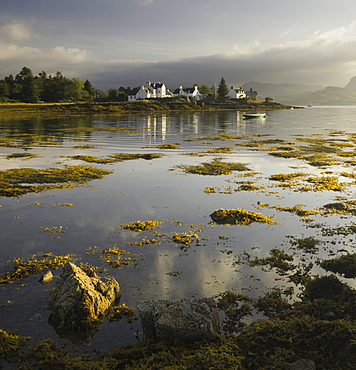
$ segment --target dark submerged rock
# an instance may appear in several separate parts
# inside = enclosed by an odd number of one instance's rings
[[[316,370],[316,365],[314,361],[307,359],[301,359],[299,360],[294,362],[289,365],[289,370]]]
[[[219,333],[219,321],[217,308],[212,298],[205,298],[197,300],[185,299],[176,301],[164,300],[160,300],[138,301],[138,309],[144,334],[146,340],[171,342],[176,341],[202,341],[200,340],[214,341]]]

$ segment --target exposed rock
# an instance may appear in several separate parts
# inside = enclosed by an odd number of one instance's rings
[[[138,301],[138,309],[144,334],[145,340],[164,341],[172,342],[176,340],[189,341],[207,340],[211,341],[215,340],[219,330],[219,323],[218,312],[214,301],[210,297],[198,300],[184,299],[176,301],[160,300]]]
[[[47,271],[47,272],[43,274],[43,276],[39,279],[39,283],[40,282],[43,284],[49,283],[53,278],[53,275],[51,271]]]
[[[301,359],[299,360],[294,362],[290,364],[289,365],[289,370],[316,370],[316,365],[314,362],[314,361],[307,359]]]
[[[63,267],[63,271],[61,275],[49,297],[49,306],[52,310],[51,321],[56,328],[63,329],[73,329],[83,327],[88,327],[99,324],[109,307],[117,302],[120,296],[120,289],[119,285],[115,279],[110,277],[99,278],[95,272],[91,269],[83,270],[71,262],[67,262]]]

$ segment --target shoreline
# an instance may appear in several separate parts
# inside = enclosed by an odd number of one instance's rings
[[[206,111],[231,110],[255,112],[282,109],[292,109],[296,107],[289,106],[274,102],[267,102],[263,101],[246,103],[247,102],[216,102],[212,101],[204,102],[192,102],[153,100],[151,101],[143,100],[141,101],[128,102],[78,103],[4,103],[0,104],[0,117],[19,115],[37,115],[41,114],[60,115],[106,115],[132,113],[167,112],[172,111],[184,111],[188,112],[199,111]]]

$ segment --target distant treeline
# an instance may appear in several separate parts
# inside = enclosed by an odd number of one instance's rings
[[[34,76],[30,68],[24,67],[15,77],[11,74],[0,81],[0,102],[18,102],[35,103],[40,101],[49,102],[70,102],[87,101],[95,99],[97,94],[95,89],[88,80],[84,81],[79,78],[74,78],[70,79],[63,76],[61,72],[57,72],[54,76],[50,75],[43,71],[38,76]]]

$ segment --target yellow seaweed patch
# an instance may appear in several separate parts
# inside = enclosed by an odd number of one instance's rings
[[[277,224],[273,221],[274,217],[268,216],[264,216],[263,214],[237,208],[238,209],[220,209],[213,212],[210,216],[215,223],[219,224],[242,225],[249,225],[254,222],[272,224]]]
[[[66,232],[64,230],[68,229],[67,227],[59,226],[58,227],[54,226],[55,227],[39,227],[43,230],[47,232],[50,232],[55,234],[58,233],[62,233]]]
[[[14,159],[21,158],[25,160],[27,160],[31,158],[34,158],[39,157],[35,154],[29,153],[14,153],[9,155],[8,156],[7,154],[6,159]]]
[[[302,178],[311,175],[305,174],[307,173],[295,172],[297,173],[283,174],[276,174],[269,177],[270,180],[284,182],[290,181],[296,179]]]
[[[310,174],[300,173],[293,173],[291,174],[276,174],[269,177],[270,180],[274,181],[278,181],[281,183],[278,186],[286,188],[295,188],[295,191],[307,192],[310,191],[340,191],[344,190],[346,186],[351,185],[346,183],[338,183],[338,177],[334,176],[321,176],[317,177],[308,175]],[[303,184],[297,183],[295,181],[301,179],[305,180]]]
[[[118,162],[118,160],[111,158],[99,158],[95,156],[81,155],[76,155],[71,157],[69,157],[75,160],[81,160],[90,163],[105,164],[110,163],[114,163]]]
[[[227,175],[231,174],[235,171],[251,171],[246,165],[242,163],[228,162],[222,162],[221,159],[216,158],[211,162],[207,162],[200,165],[181,165],[177,167],[183,169],[187,173],[205,175],[211,175],[215,176],[220,175]]]
[[[80,155],[76,155],[69,158],[71,158],[77,160],[81,160],[90,163],[96,163],[100,164],[115,163],[124,161],[128,160],[143,159],[149,160],[159,158],[160,158],[164,155],[157,153],[136,154],[126,153],[115,153],[117,154],[113,154],[106,158],[99,158],[95,156]]]
[[[90,149],[99,147],[96,145],[92,145],[88,144],[86,145],[78,145],[71,147],[74,149]]]
[[[161,149],[178,149],[178,146],[176,145],[180,145],[178,143],[176,144],[165,144],[157,145],[156,148]]]
[[[266,187],[254,185],[255,181],[240,181],[235,183],[239,185],[235,190],[236,191],[260,191],[266,189]]]
[[[323,212],[327,214],[348,214],[346,213],[356,214],[356,201],[348,201],[344,202],[338,202],[325,204],[323,207]]]
[[[121,226],[125,229],[127,229],[133,231],[140,232],[146,230],[152,230],[158,227],[160,223],[164,222],[162,221],[154,220],[142,221],[138,220],[127,224],[123,224],[119,225]]]
[[[180,233],[174,233],[172,237],[172,241],[176,243],[188,245],[193,243],[194,242],[199,242],[199,235],[196,234],[191,231],[188,233],[184,233],[186,232]]]
[[[0,196],[12,197],[16,196],[20,196],[30,192],[38,192],[56,188],[69,188],[74,186],[74,183],[79,184],[83,184],[92,179],[100,179],[113,172],[103,169],[99,169],[95,167],[85,166],[68,166],[64,168],[51,168],[42,170],[31,168],[18,168],[0,171]],[[35,184],[52,184],[50,185],[33,185]],[[70,183],[68,184],[55,184],[57,183]]]
[[[116,245],[112,248],[104,249],[102,252],[103,256],[100,257],[100,259],[107,263],[111,268],[118,269],[122,267],[127,267],[135,268],[139,264],[139,260],[142,256],[142,254],[133,254],[124,250],[120,249],[118,245]]]
[[[301,208],[306,205],[302,204],[298,204],[291,207],[289,206],[285,206],[279,205],[271,206],[268,204],[259,203],[257,204],[261,207],[265,207],[270,209],[274,209],[278,211],[282,211],[287,212],[294,213],[298,216],[303,217],[320,214],[319,213],[319,211],[315,210],[311,210]]]
[[[312,184],[313,186],[313,191],[323,191],[328,190],[337,191],[341,191],[345,188],[345,184],[339,183],[338,181],[338,177],[334,176],[326,176],[322,177],[311,177],[305,180],[308,182]]]
[[[69,254],[64,256],[56,256],[51,253],[41,254],[43,253],[38,253],[26,259],[20,258],[14,258],[12,262],[15,265],[11,271],[7,271],[0,276],[0,284],[10,284],[16,281],[21,280],[30,275],[38,274],[45,269],[56,269],[59,267],[64,265],[68,261],[73,259],[73,255]]]
[[[203,153],[228,153],[232,151],[234,149],[231,147],[219,147],[209,150],[201,152]]]

